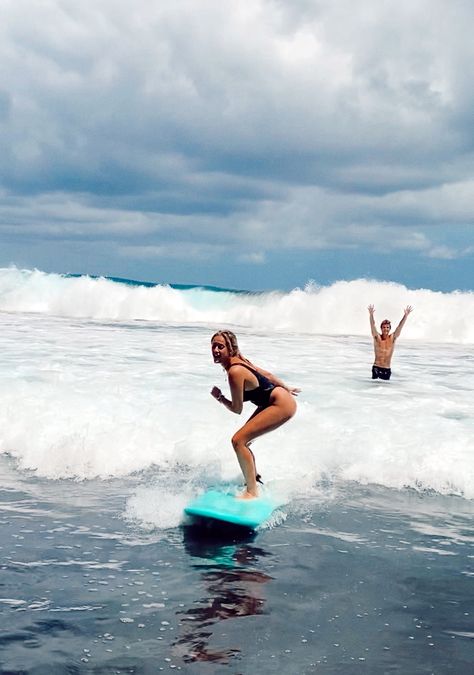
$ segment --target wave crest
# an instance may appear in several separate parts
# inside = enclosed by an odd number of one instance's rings
[[[369,333],[367,304],[375,304],[377,323],[388,317],[394,327],[402,316],[404,307],[409,304],[415,308],[404,330],[404,338],[433,342],[474,343],[474,293],[458,291],[445,293],[424,289],[412,290],[398,283],[365,279],[336,282],[329,286],[320,286],[311,280],[304,288],[296,288],[288,292],[277,291],[257,293],[223,291],[202,287],[181,288],[170,285],[154,285],[85,276],[74,277],[66,275],[50,274],[37,270],[21,270],[13,267],[0,269],[0,311],[30,313],[42,313],[50,315],[101,320],[143,320],[177,324],[201,324],[244,326],[255,331],[365,336]]]

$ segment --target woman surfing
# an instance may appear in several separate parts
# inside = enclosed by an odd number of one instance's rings
[[[249,499],[258,497],[257,482],[260,478],[256,472],[255,459],[249,447],[254,439],[277,428],[289,420],[296,413],[296,403],[293,397],[297,395],[300,390],[296,388],[290,388],[274,375],[254,365],[240,353],[236,336],[232,331],[224,330],[215,333],[211,339],[211,349],[214,362],[220,364],[226,370],[231,394],[231,399],[226,398],[220,389],[214,386],[210,394],[232,412],[239,414],[243,411],[243,402],[250,401],[258,407],[248,420],[232,437],[232,444],[245,480],[246,488],[240,498]]]

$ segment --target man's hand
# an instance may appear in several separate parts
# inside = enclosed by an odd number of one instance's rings
[[[404,312],[404,316],[406,317],[413,311],[413,307],[409,305],[405,308]]]
[[[373,306],[372,304],[368,306],[368,310],[370,315],[373,316],[375,309],[374,304]]]

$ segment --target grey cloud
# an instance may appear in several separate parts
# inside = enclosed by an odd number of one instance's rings
[[[171,4],[104,0],[88,3],[16,1],[0,8],[0,57],[4,66],[0,79],[0,138],[5,150],[0,157],[0,236],[110,239],[130,255],[143,256],[172,250],[172,241],[194,243],[200,257],[221,255],[221,246],[236,247],[235,255],[258,263],[271,248],[378,247],[383,240],[385,245],[449,255],[468,249],[466,245],[449,246],[449,233],[434,232],[432,225],[472,225],[472,147],[473,82],[466,67],[474,55],[470,33],[474,12],[470,2],[446,3],[441,0],[333,2],[294,0],[243,0],[232,2],[177,0]]]

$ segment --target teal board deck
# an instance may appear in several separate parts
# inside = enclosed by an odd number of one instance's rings
[[[254,529],[267,520],[275,509],[276,505],[271,499],[264,497],[248,500],[237,499],[235,495],[223,493],[216,490],[209,490],[201,495],[184,509],[185,513],[191,516],[196,516],[226,522],[231,524]]]

